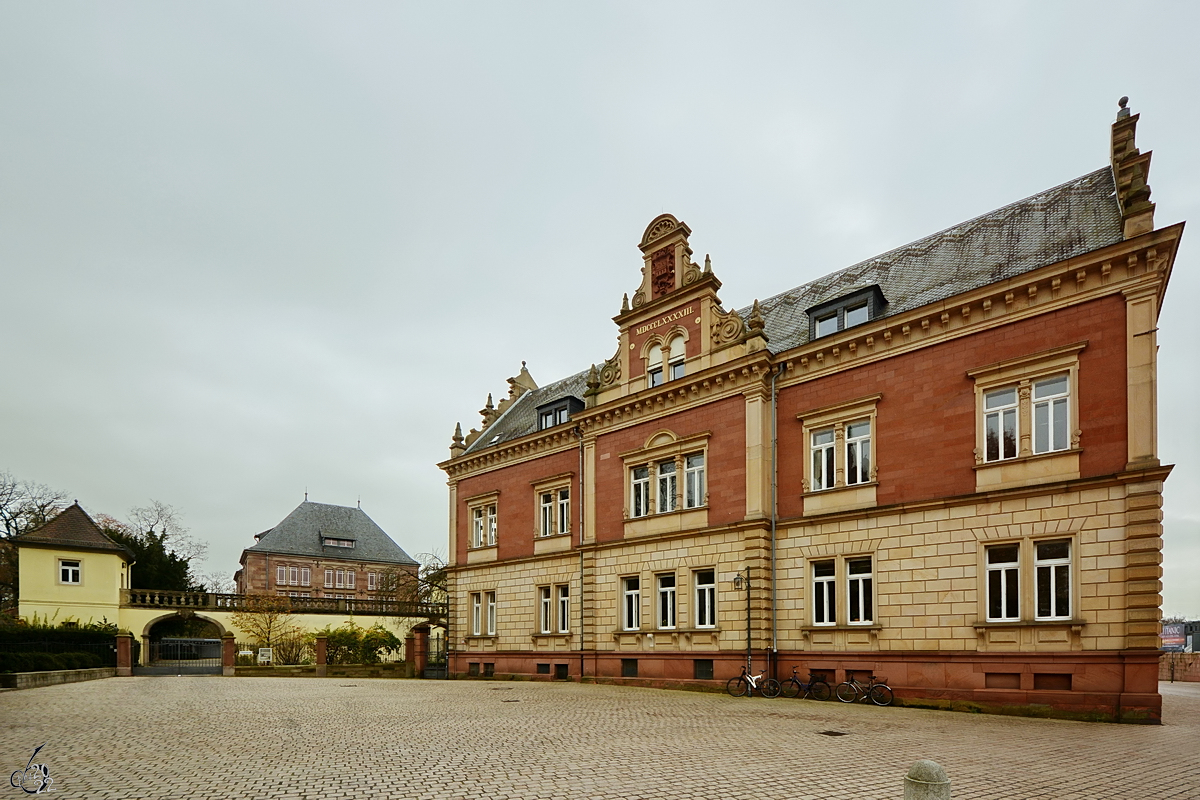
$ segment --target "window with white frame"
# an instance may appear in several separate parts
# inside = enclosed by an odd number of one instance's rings
[[[669,342],[667,361],[667,375],[669,380],[675,380],[685,376],[685,339],[681,336],[676,336]]]
[[[807,309],[811,333],[810,340],[829,335],[864,323],[881,315],[887,303],[878,284],[851,292],[847,295],[829,300]]]
[[[1035,619],[1069,619],[1071,615],[1071,543],[1069,539],[1034,542],[1035,594]]]
[[[64,560],[60,559],[58,563],[59,569],[59,583],[63,584],[76,585],[81,584],[81,561],[77,560]]]
[[[276,583],[280,585],[286,585],[287,581],[287,567],[283,566],[277,566],[276,573]]]
[[[986,595],[988,621],[1016,621],[1020,619],[1020,574],[1019,565],[1020,545],[1015,543],[990,546],[985,548],[987,584]]]
[[[641,599],[640,586],[640,578],[636,576],[622,578],[623,601],[622,606],[622,629],[627,630],[638,630],[640,626],[640,603]]]
[[[813,591],[813,625],[834,625],[836,621],[836,575],[835,562],[832,560],[812,561]]]
[[[324,588],[334,588],[334,570],[330,569],[326,569],[324,572]]]
[[[568,633],[570,629],[570,591],[568,585],[564,584],[557,587],[557,624],[559,633]]]
[[[632,517],[642,517],[649,514],[649,467],[635,467],[631,472],[631,493]]]
[[[683,335],[675,335],[666,344],[656,341],[646,350],[647,387],[652,388],[662,385],[665,381],[680,379],[686,375],[686,342]]]
[[[469,547],[475,548],[495,546],[497,541],[497,492],[472,499],[467,501],[470,523]]]
[[[1069,380],[1067,374],[1061,374],[1045,380],[1033,382],[1033,452],[1037,454],[1069,449]]]
[[[648,353],[647,366],[647,386],[653,388],[661,385],[664,381],[664,373],[662,361],[662,348],[659,344],[655,344],[650,349]]]
[[[694,626],[698,628],[710,628],[716,626],[716,593],[715,570],[708,569],[694,571],[695,597]]]
[[[555,531],[555,492],[540,492],[539,495],[539,536],[546,537],[554,535]]]
[[[543,586],[538,588],[539,596],[539,631],[543,634],[548,634],[552,632],[553,628],[553,608],[552,587],[548,586]]]
[[[1018,392],[1016,387],[1007,387],[984,394],[984,436],[985,440],[984,459],[987,462],[1015,458],[1018,454],[1019,425],[1018,414]]]
[[[695,508],[705,505],[706,492],[705,483],[705,456],[702,452],[685,456],[685,475],[684,508]]]
[[[869,419],[853,421],[847,424],[845,429],[846,443],[846,483],[850,485],[871,482],[871,423]]]
[[[657,487],[657,509],[660,514],[676,510],[677,485],[676,464],[674,460],[661,462],[656,465]]]
[[[305,586],[311,586],[311,568],[303,567],[300,571],[300,585]]]
[[[672,574],[661,574],[656,576],[658,601],[657,628],[662,629],[674,629],[676,625],[676,576]]]
[[[876,425],[876,405],[883,395],[877,394],[813,410],[800,415],[807,452],[804,468],[803,488],[804,492],[815,492],[847,487],[873,485],[876,479],[874,437]]]
[[[495,635],[497,626],[497,611],[496,594],[494,591],[484,592],[484,602],[486,609],[486,631],[487,635]]]
[[[471,626],[472,634],[477,636],[482,634],[482,594],[477,592],[470,595],[471,603]]]
[[[811,484],[811,490],[816,491],[833,488],[835,484],[835,431],[830,428],[825,430],[817,431],[811,434],[811,455],[812,461]]]
[[[566,534],[570,532],[570,475],[540,481],[534,485],[534,494],[536,501],[536,536],[540,538]]]
[[[377,573],[373,572],[368,572],[367,576],[368,578],[368,585],[367,587],[369,591],[373,591],[377,589],[378,584],[377,581]]]
[[[847,573],[848,601],[848,624],[868,624],[873,622],[873,596],[872,559],[869,557],[848,559],[846,563]]]
[[[974,380],[979,412],[977,434],[976,460],[978,465],[1078,449],[1081,431],[1076,428],[1078,417],[1078,355],[1088,345],[1084,341],[971,370],[966,374]]]
[[[565,487],[559,489],[557,493],[556,507],[557,515],[557,533],[562,534],[566,534],[570,532],[570,489]]]
[[[294,586],[299,585],[299,580],[300,576],[298,567],[289,567],[288,572],[288,584]]]

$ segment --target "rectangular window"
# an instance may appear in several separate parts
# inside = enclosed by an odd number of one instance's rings
[[[1019,544],[1009,544],[986,547],[987,599],[987,620],[992,621],[1014,621],[1019,619]]]
[[[816,338],[818,338],[837,332],[838,328],[838,318],[836,313],[823,317],[816,320]]]
[[[486,630],[488,635],[494,635],[496,632],[496,618],[497,614],[496,607],[496,596],[494,591],[485,593],[485,601],[487,626]]]
[[[705,505],[705,455],[701,453],[685,456],[685,508],[696,508]]]
[[[634,678],[638,677],[638,659],[622,659],[621,661],[622,677],[629,678]]]
[[[649,512],[649,467],[637,467],[632,470],[631,477],[631,491],[632,517],[638,517],[646,516]]]
[[[681,357],[680,359],[672,362],[669,366],[670,373],[668,378],[671,380],[676,380],[685,376],[686,369],[684,360]]]
[[[1070,572],[1071,568],[1070,553],[1071,544],[1069,540],[1054,540],[1035,543],[1036,607],[1036,619],[1069,619],[1071,615],[1071,601]]]
[[[558,633],[568,633],[570,629],[570,593],[568,585],[560,585],[557,587],[558,593]]]
[[[846,451],[846,481],[848,485],[871,482],[871,423],[868,419],[849,423],[845,428]]]
[[[835,471],[834,460],[835,454],[833,429],[827,429],[812,433],[811,438],[812,472],[811,490],[815,491],[832,488],[835,480]]]
[[[336,588],[344,588],[346,585],[346,574],[344,570],[336,570]]]
[[[1064,373],[1049,379],[1033,383],[1033,452],[1037,454],[1068,449],[1069,441],[1068,375]]]
[[[676,510],[676,496],[677,486],[676,463],[672,460],[662,462],[657,465],[658,502],[657,509],[659,513],[671,512]]]
[[[622,619],[622,626],[624,630],[638,630],[640,626],[640,577],[627,577],[622,580],[623,594]]]
[[[554,510],[554,492],[542,492],[540,495],[540,518],[539,535],[545,537],[553,535],[554,531],[554,521],[555,517]]]
[[[658,629],[674,629],[676,625],[676,576],[672,574],[657,575],[658,593]]]
[[[289,567],[289,577],[288,581],[289,585],[299,585],[299,567]]]
[[[663,371],[660,365],[659,367],[651,369],[648,374],[649,384],[651,388],[659,386],[663,384]]]
[[[870,557],[847,560],[848,589],[848,623],[853,624],[867,624],[873,622],[872,563]]]
[[[813,618],[814,625],[834,625],[836,620],[835,583],[835,563],[831,560],[813,562],[813,587],[814,591]]]
[[[355,578],[356,574],[354,570],[349,570],[346,574],[346,588],[355,588]]]
[[[287,568],[282,566],[277,567],[276,582],[278,584],[286,584],[287,580]]]
[[[989,462],[1017,457],[1018,451],[1018,393],[1016,387],[1009,387],[1004,389],[986,393],[984,397],[984,425],[985,447],[984,460]]]
[[[493,504],[486,507],[487,529],[487,542],[488,546],[494,546],[497,541],[497,506]]]
[[[695,617],[694,624],[696,628],[708,628],[715,627],[716,621],[715,584],[715,570],[699,570],[694,573],[695,595]]]
[[[327,569],[324,572],[324,584],[325,588],[334,588],[334,574],[333,570]]]
[[[306,567],[301,569],[300,583],[304,586],[311,586],[311,568]]]
[[[865,302],[859,305],[845,308],[844,314],[845,316],[844,327],[848,328],[868,321],[868,306]]]
[[[693,663],[694,679],[699,680],[712,680],[714,676],[713,663],[713,659],[694,659]]]
[[[552,632],[552,612],[553,610],[551,588],[550,586],[539,587],[539,615],[540,625],[539,629],[541,633],[548,634]]]
[[[60,578],[60,583],[67,584],[81,584],[81,562],[77,560],[59,560]]]
[[[373,572],[368,572],[368,590],[374,591],[377,587],[377,573]]]
[[[484,509],[482,507],[473,509],[472,514],[472,527],[471,546],[477,548],[483,546],[484,538]]]
[[[471,593],[472,623],[472,634],[477,636],[481,634],[481,608],[482,602],[480,593]]]
[[[566,488],[558,490],[557,497],[557,533],[562,534],[570,533],[570,491]]]

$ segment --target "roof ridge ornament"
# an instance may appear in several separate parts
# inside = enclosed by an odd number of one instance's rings
[[[1119,102],[1119,110],[1116,121],[1112,124],[1111,143],[1111,162],[1118,203],[1122,215],[1123,235],[1126,240],[1153,230],[1155,205],[1150,201],[1151,190],[1148,181],[1152,152],[1141,153],[1136,145],[1136,126],[1140,115],[1132,113],[1127,106],[1129,98],[1124,95]]]

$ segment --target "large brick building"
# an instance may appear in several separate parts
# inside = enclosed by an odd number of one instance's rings
[[[1183,227],[1155,228],[1147,181],[1150,157],[1133,145],[1137,118],[1123,107],[1112,129],[1111,164],[1087,175],[735,312],[722,309],[711,263],[693,264],[687,225],[666,213],[652,221],[642,237],[642,282],[616,315],[620,344],[612,359],[540,389],[523,366],[502,403],[484,408],[482,430],[455,434],[450,459],[440,465],[449,476],[453,667],[457,673],[550,675],[578,679],[720,682],[737,673],[749,652],[782,678],[797,664],[840,681],[853,670],[886,675],[902,701],[1034,706],[1123,721],[1157,721],[1161,705],[1156,683],[1161,582],[1161,490],[1169,470],[1156,458],[1156,319]]]
[[[401,548],[360,508],[317,503],[306,500],[276,526],[256,535],[256,543],[243,551],[240,570],[234,576],[237,593],[245,594],[275,594],[296,597],[319,597],[341,599],[395,599],[399,590],[415,578],[420,565]]]

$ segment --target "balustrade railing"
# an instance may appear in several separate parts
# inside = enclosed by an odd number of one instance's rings
[[[292,613],[335,614],[437,618],[446,617],[448,610],[447,604],[380,600],[288,597]],[[246,609],[253,595],[157,590],[121,590],[121,604],[128,607],[157,608],[189,608],[234,611]]]

